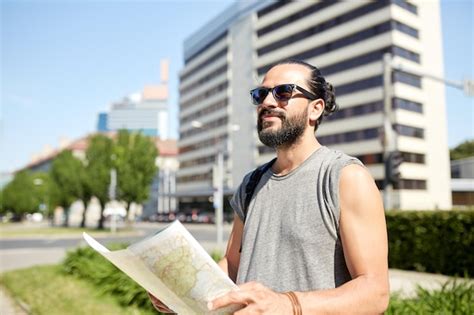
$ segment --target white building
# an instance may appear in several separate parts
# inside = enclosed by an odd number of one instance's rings
[[[383,55],[388,52],[394,56],[394,62],[408,70],[392,72],[392,90],[393,126],[397,133],[395,148],[403,153],[404,162],[401,166],[401,182],[396,185],[392,201],[395,209],[451,209],[449,153],[447,143],[446,115],[444,86],[414,74],[424,72],[443,77],[440,13],[439,1],[390,1],[299,1],[295,2],[241,1],[237,2],[193,34],[184,43],[185,66],[180,73],[180,139],[178,144],[180,168],[177,178],[177,192],[180,197],[180,208],[206,207],[212,194],[212,169],[219,149],[228,152],[225,160],[227,196],[232,194],[244,175],[255,167],[271,159],[274,152],[260,143],[257,135],[255,106],[250,103],[249,90],[261,82],[261,77],[274,63],[287,58],[302,59],[320,68],[325,78],[336,87],[336,99],[340,107],[339,112],[323,122],[316,134],[321,143],[360,158],[368,167],[381,189],[384,177],[383,156],[380,131],[383,124]]]

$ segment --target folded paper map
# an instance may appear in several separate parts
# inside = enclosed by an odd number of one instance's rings
[[[131,245],[124,250],[110,251],[86,233],[82,234],[88,244],[149,292],[158,298],[171,309],[177,313],[186,315],[201,314],[212,314],[218,315],[231,314],[240,308],[238,307],[231,307],[213,311],[208,310],[207,303],[217,297],[238,288],[233,282],[220,268],[196,240],[179,221],[175,221],[166,228],[155,235]]]

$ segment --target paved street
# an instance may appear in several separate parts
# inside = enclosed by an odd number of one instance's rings
[[[0,236],[0,246],[1,250],[0,259],[0,272],[42,264],[53,264],[58,263],[64,258],[67,251],[86,244],[80,233],[68,235],[43,235],[36,237],[29,236],[7,237]],[[167,226],[167,224],[142,222],[135,225],[137,232],[127,235],[119,236],[95,237],[98,241],[106,245],[112,243],[132,243],[154,234]],[[190,232],[201,244],[208,251],[212,251],[216,249],[216,233],[214,225],[200,224],[184,224]],[[227,223],[224,227],[224,245],[227,241],[231,226]],[[223,253],[225,245],[220,250]],[[25,228],[22,226],[18,228]]]

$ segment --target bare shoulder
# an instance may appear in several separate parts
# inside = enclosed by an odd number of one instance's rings
[[[383,210],[380,193],[371,174],[369,172],[366,167],[356,164],[351,164],[343,168],[341,172],[339,186],[339,193],[341,208],[346,210],[359,212],[360,211],[378,211]]]
[[[354,183],[366,181],[373,181],[373,179],[367,168],[359,164],[350,164],[342,168],[340,178],[340,182],[341,184],[348,183]]]

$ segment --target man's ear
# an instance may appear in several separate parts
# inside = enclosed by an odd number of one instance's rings
[[[308,111],[308,115],[310,120],[316,122],[318,118],[322,115],[325,107],[325,103],[323,99],[318,99],[313,101],[309,104]]]

